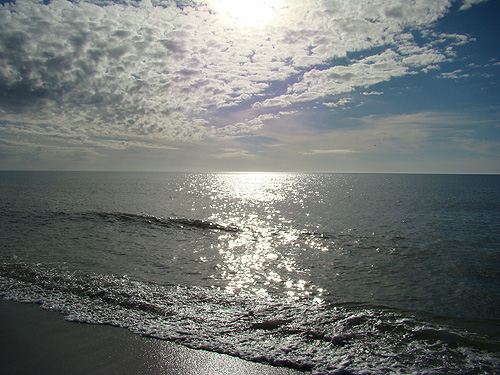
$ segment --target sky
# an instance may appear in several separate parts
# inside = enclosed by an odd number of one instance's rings
[[[237,0],[52,0],[1,0],[0,5],[0,170],[62,170],[338,172],[438,173],[500,173],[500,0]]]

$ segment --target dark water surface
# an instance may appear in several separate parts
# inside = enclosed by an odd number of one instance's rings
[[[41,172],[0,172],[0,293],[9,299],[37,302],[47,308],[62,311],[69,320],[117,325],[143,335],[171,340],[192,347],[232,354],[247,359],[326,373],[345,370],[355,373],[500,373],[500,176],[460,175],[313,174],[225,174]]]

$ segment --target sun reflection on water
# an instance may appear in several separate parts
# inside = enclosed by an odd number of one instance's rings
[[[219,193],[221,193],[229,198],[238,199],[243,203],[250,202],[273,202],[285,199],[288,184],[293,184],[295,175],[285,174],[263,173],[233,173],[231,174],[219,174],[214,176],[219,184]]]
[[[212,277],[225,280],[226,290],[232,293],[240,291],[250,291],[264,296],[275,291],[285,292],[290,297],[299,297],[309,295],[315,287],[308,280],[310,270],[297,264],[297,255],[303,250],[296,244],[302,232],[294,228],[289,216],[281,211],[288,209],[288,202],[301,176],[289,174],[251,173],[240,173],[236,174],[222,174],[212,175],[211,188],[215,203],[219,207],[213,207],[210,220],[239,228],[239,233],[226,233],[220,234],[217,249],[222,260],[217,266],[217,272]],[[315,295],[320,296],[322,291],[314,290]]]

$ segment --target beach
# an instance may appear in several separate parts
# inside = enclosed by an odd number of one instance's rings
[[[235,357],[201,350],[195,350],[170,342],[135,335],[125,329],[104,325],[95,325],[65,321],[62,314],[41,309],[38,305],[0,300],[0,336],[2,347],[0,358],[0,366],[3,374],[111,374],[143,374],[222,375],[226,374],[297,375],[303,373],[295,370],[246,361]]]

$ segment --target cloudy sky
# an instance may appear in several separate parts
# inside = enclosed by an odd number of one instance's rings
[[[500,0],[102,0],[13,0],[0,2],[0,169],[90,170],[272,171],[500,173]]]

